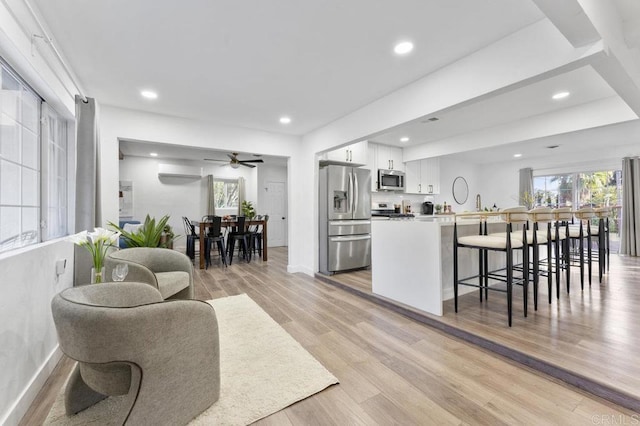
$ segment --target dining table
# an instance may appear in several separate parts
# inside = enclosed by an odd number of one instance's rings
[[[259,220],[254,219],[250,220],[245,220],[245,227],[256,225],[262,225],[262,261],[268,261],[267,238],[267,220],[261,219]],[[205,269],[205,238],[200,237],[199,240],[199,261],[200,269]],[[239,225],[235,219],[224,220],[224,218],[221,223],[221,228],[227,228]],[[211,224],[205,221],[199,221],[199,235],[202,236],[206,235],[206,228]]]

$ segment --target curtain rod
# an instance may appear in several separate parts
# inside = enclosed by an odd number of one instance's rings
[[[87,102],[87,97],[84,95],[77,82],[66,63],[57,49],[53,43],[52,38],[48,34],[45,29],[40,20],[34,11],[28,0],[22,0],[28,9],[42,33],[42,35],[45,40],[49,45],[69,78],[77,90],[79,95],[83,102]],[[34,38],[38,36],[34,34]]]

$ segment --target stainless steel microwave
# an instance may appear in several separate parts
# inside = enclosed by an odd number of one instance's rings
[[[379,169],[378,172],[378,190],[395,191],[405,191],[405,173],[400,171],[395,170]]]

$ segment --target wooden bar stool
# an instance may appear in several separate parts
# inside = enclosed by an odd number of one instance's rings
[[[598,251],[599,282],[601,283],[603,275],[608,271],[610,250],[609,231],[609,217],[612,211],[613,210],[609,207],[594,208],[595,215],[598,219],[598,226],[595,231],[595,237],[597,235]],[[594,236],[594,232],[593,228],[589,239],[591,243],[591,237]]]
[[[554,243],[554,261],[556,280],[556,293],[558,300],[560,296],[560,283],[562,269],[566,274],[566,282],[567,294],[570,290],[570,260],[569,233],[568,226],[573,217],[572,209],[569,207],[560,207],[552,210],[554,221],[554,231],[552,235]]]
[[[517,230],[512,230],[511,239],[520,240],[523,244],[523,262],[514,265],[514,269],[520,271],[524,274],[527,273],[527,284],[530,272],[534,287],[534,309],[537,310],[538,276],[539,269],[538,262],[538,251],[537,249],[538,239],[535,232],[528,229],[529,215],[526,206],[515,206],[501,210],[500,215],[501,219],[512,224],[521,224],[523,229]],[[506,237],[506,232],[492,233],[488,235],[494,236]],[[529,249],[532,248],[532,258],[535,258],[532,264],[529,260]],[[525,306],[527,306],[528,296],[528,291],[524,294]],[[547,238],[543,238],[545,244]]]
[[[553,210],[548,207],[538,207],[528,211],[530,220],[533,224],[532,240],[531,244],[533,249],[534,302],[534,306],[537,311],[537,296],[539,275],[547,277],[548,295],[549,305],[552,300],[552,279],[553,275],[552,266],[552,243],[557,244],[558,240],[554,241],[551,224],[554,220]],[[540,247],[544,245],[546,248],[547,255],[545,259],[540,259]],[[544,264],[545,270],[539,267]],[[542,224],[543,229],[539,229]]]
[[[572,257],[573,263],[578,262],[580,267],[581,289],[584,290],[584,264],[587,263],[588,269],[588,274],[589,286],[592,282],[592,250],[590,242],[591,228],[590,220],[595,217],[595,212],[593,208],[589,207],[584,207],[574,212],[574,218],[580,223],[577,225],[569,225],[569,237],[572,244]],[[587,243],[586,252],[586,260],[585,257],[585,239]],[[578,247],[574,247],[577,243]]]
[[[527,302],[528,266],[525,261],[525,271],[522,278],[514,277],[513,251],[525,247],[520,239],[512,239],[512,217],[511,213],[504,214],[506,231],[504,236],[487,235],[487,218],[494,215],[488,213],[463,213],[455,215],[454,230],[454,302],[455,312],[458,313],[458,286],[462,285],[480,288],[480,301],[482,301],[483,291],[487,295],[489,290],[507,293],[507,303],[508,325],[512,327],[512,311],[513,285],[519,284],[523,286],[524,316],[527,317]],[[458,275],[458,251],[461,247],[479,251],[479,269],[478,274],[460,279]],[[478,235],[474,235],[458,237],[458,221],[465,219],[479,219]],[[498,270],[489,271],[487,257],[489,251],[505,253],[506,267]],[[489,286],[489,279],[506,283],[506,289]],[[499,274],[502,270],[505,274]]]

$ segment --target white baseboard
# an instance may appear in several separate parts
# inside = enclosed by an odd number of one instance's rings
[[[290,273],[303,273],[309,276],[313,277],[314,275],[314,271],[308,268],[302,266],[292,265],[288,265],[287,268],[287,272]]]
[[[49,355],[45,362],[27,385],[22,393],[6,414],[4,418],[0,419],[0,424],[8,426],[18,425],[22,418],[28,410],[46,381],[60,360],[63,354],[58,344]]]

